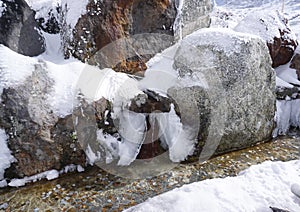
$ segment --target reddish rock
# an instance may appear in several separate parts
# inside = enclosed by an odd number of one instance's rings
[[[290,68],[295,69],[296,69],[297,77],[298,75],[298,80],[300,80],[300,54],[295,54],[295,55],[291,61],[290,66]]]
[[[174,1],[164,0],[120,0],[114,1],[110,0],[106,1],[97,1],[91,0],[87,6],[87,13],[78,20],[72,35],[73,39],[69,45],[65,49],[66,56],[71,54],[82,61],[86,62],[98,51],[107,45],[118,39],[141,33],[158,33],[170,35],[173,35],[173,26],[176,16],[176,10]],[[118,58],[119,63],[111,65],[109,68],[114,68],[115,70],[128,73],[143,72],[146,68],[145,62],[149,57],[140,56],[136,57],[136,55],[131,58],[126,57],[126,52],[119,51],[119,55],[112,56]]]
[[[289,62],[292,58],[295,50],[298,44],[297,41],[292,38],[290,29],[287,27],[286,29],[282,30],[279,29],[281,38],[275,37],[273,43],[268,42],[267,44],[270,52],[270,54],[273,62],[271,67],[275,68],[281,65],[283,65]]]

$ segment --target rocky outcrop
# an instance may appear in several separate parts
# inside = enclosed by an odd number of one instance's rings
[[[178,0],[175,0],[177,9],[179,13],[175,22],[175,35],[177,38],[184,37],[193,32],[199,29],[209,27],[211,22],[210,17],[210,13],[212,12],[213,6],[213,1],[209,0],[186,0],[182,1]]]
[[[272,67],[274,68],[287,63],[290,61],[298,44],[295,34],[291,31],[288,25],[287,21],[281,13],[275,12],[271,13],[264,11],[258,11],[250,14],[241,21],[235,28],[236,31],[250,33],[259,36],[266,41],[273,62]]]
[[[171,45],[171,42],[167,45],[160,43],[155,44],[160,47],[156,52],[149,54],[136,54],[128,56],[127,52],[131,49],[126,49],[118,55],[114,55],[117,60],[117,64],[101,64],[93,58],[94,54],[104,47],[119,39],[134,35],[146,33],[156,33],[170,36],[169,40],[174,40],[174,35],[179,38],[179,34],[184,36],[199,28],[208,27],[210,23],[209,13],[212,8],[212,4],[211,0],[198,1],[194,0],[185,1],[182,6],[180,1],[174,0],[170,1],[166,0],[161,1],[149,0],[144,1],[140,0],[112,1],[94,1],[90,0],[86,8],[87,12],[79,18],[74,28],[68,30],[67,23],[63,24],[63,35],[65,47],[64,48],[66,57],[72,55],[84,62],[88,61],[92,64],[100,64],[100,68],[113,68],[114,70],[133,74],[138,72],[142,73],[147,69],[145,62],[152,56],[158,52]],[[67,14],[67,10],[63,8],[62,12]],[[147,43],[147,38],[144,39]]]
[[[0,26],[1,30],[0,35],[0,43],[5,45],[11,49],[21,54],[28,56],[36,56],[44,52],[45,50],[44,38],[42,36],[39,32],[39,27],[35,19],[35,12],[28,7],[27,3],[23,0],[14,0],[16,1],[3,0],[4,10],[0,19]]]
[[[12,153],[16,160],[5,173],[5,177],[11,178],[28,176],[43,172],[48,170],[55,169],[59,170],[70,164],[76,164],[85,165],[86,162],[85,155],[77,141],[74,132],[72,117],[71,115],[62,118],[53,113],[51,106],[47,99],[53,89],[54,82],[52,78],[48,76],[47,71],[43,63],[36,63],[34,69],[35,69],[29,77],[23,83],[16,87],[4,87],[1,97],[0,112],[0,128],[4,129],[9,137],[8,145]]]
[[[290,64],[290,68],[295,69],[296,69],[297,77],[298,75],[298,79],[300,82],[300,54],[298,53],[296,53],[292,59]]]
[[[183,104],[179,104],[179,109],[188,119],[181,119],[183,124],[192,129],[197,128],[194,135],[200,140],[196,148],[198,153],[202,151],[203,159],[215,152],[218,153],[226,152],[250,146],[258,142],[270,139],[274,125],[273,121],[275,112],[275,74],[271,66],[271,61],[266,44],[262,42],[259,38],[244,34],[231,31],[212,29],[202,29],[190,35],[183,40],[175,56],[174,66],[178,72],[184,86],[169,89],[168,93],[172,96],[181,96]],[[197,125],[197,120],[201,123]]]

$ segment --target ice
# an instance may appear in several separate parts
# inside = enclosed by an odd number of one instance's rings
[[[296,99],[294,100],[287,100],[289,101],[283,100],[277,100],[276,103],[277,110],[275,119],[276,121],[276,128],[274,131],[273,136],[275,137],[278,135],[286,135],[291,126],[296,127],[300,127],[300,99]]]
[[[101,159],[101,154],[100,152],[94,153],[89,144],[88,145],[85,151],[87,158],[89,162],[89,164],[93,165],[93,164]]]
[[[180,119],[175,112],[173,104],[169,113],[163,113],[151,114],[158,122],[160,131],[159,135],[161,140],[169,149],[169,155],[170,159],[174,162],[179,162],[184,160],[189,155],[193,153],[196,140],[190,138],[194,136],[192,132],[184,128],[182,124]]]
[[[124,140],[119,144],[119,156],[120,158],[118,162],[118,165],[123,166],[128,165],[133,162],[136,158],[140,150],[141,146],[144,141],[145,137],[146,123],[146,118],[144,114],[135,113],[130,111],[128,111],[124,110],[119,117],[120,123],[118,131]]]
[[[38,181],[42,179],[52,180],[58,178],[60,174],[71,172],[74,172],[76,169],[79,173],[80,172],[84,169],[79,165],[70,164],[59,171],[54,169],[52,170],[47,171],[31,176],[26,177],[19,179],[12,179],[8,184],[8,186],[13,187],[18,187],[25,186],[27,183],[34,182]],[[0,188],[1,186],[1,181],[0,183]]]
[[[0,129],[0,165],[0,181],[4,179],[4,175],[5,169],[9,168],[11,164],[11,163],[15,161],[15,158],[11,155],[11,151],[9,149],[7,145],[7,141],[8,137],[3,129]]]
[[[48,180],[52,180],[58,178],[59,174],[60,173],[56,170],[52,170],[48,172],[46,176],[47,181]]]

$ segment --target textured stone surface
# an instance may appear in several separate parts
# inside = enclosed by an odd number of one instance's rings
[[[184,39],[175,56],[175,60],[174,67],[177,69],[182,80],[185,80],[185,85],[189,87],[193,85],[194,89],[182,88],[183,97],[185,104],[181,106],[183,110],[198,101],[200,106],[197,113],[191,111],[189,116],[211,113],[203,116],[210,121],[210,127],[207,131],[218,136],[222,134],[218,148],[217,153],[230,151],[246,147],[254,144],[258,142],[270,139],[273,127],[273,121],[275,110],[275,74],[271,66],[271,61],[267,47],[260,39],[243,34],[230,31],[220,31],[217,29],[202,29]],[[198,93],[197,98],[187,98],[193,96]],[[201,126],[199,135],[204,132]],[[202,94],[205,90],[207,98]],[[202,98],[207,99],[207,101],[200,100]],[[188,124],[192,128],[194,124],[192,121],[192,125]],[[196,87],[198,84],[202,89]]]
[[[0,26],[1,30],[0,35],[0,42],[8,47],[13,50],[21,54],[28,56],[36,56],[44,52],[45,50],[44,38],[41,35],[38,30],[39,26],[34,18],[35,12],[28,7],[27,3],[23,0],[17,0],[13,1],[7,0],[3,0],[3,4],[5,4],[6,8],[2,14],[0,18]]]
[[[175,36],[180,36],[184,37],[189,34],[199,29],[209,27],[211,22],[210,17],[210,13],[212,12],[213,6],[213,2],[210,0],[186,0],[182,1],[183,4],[181,13],[177,21],[178,26],[177,27],[176,32],[177,30],[177,35]],[[180,3],[180,1],[179,0],[175,0],[178,8]]]
[[[300,54],[296,53],[298,54],[295,54],[291,61],[290,66],[290,68],[295,69],[296,69],[297,77],[298,75],[298,80],[300,80]]]
[[[174,40],[174,34],[178,39],[182,33],[184,36],[200,28],[207,27],[211,24],[209,14],[212,9],[212,0],[185,0],[181,11],[179,11],[179,1],[175,0],[163,0],[159,1],[153,0],[140,0],[96,1],[90,0],[87,6],[87,13],[82,16],[78,21],[74,29],[69,30],[67,26],[63,26],[62,35],[64,42],[65,57],[72,55],[84,62],[88,61],[92,64],[99,63],[102,69],[108,67],[118,71],[134,74],[137,72],[144,72],[146,68],[145,62],[153,55],[171,45],[169,42],[165,44],[160,42],[155,43],[161,48],[148,54],[141,54],[137,53],[129,56],[127,51],[131,51],[131,49],[124,49],[117,54],[113,55],[108,55],[108,57],[115,57],[117,60],[115,64],[101,64],[93,58],[96,52],[111,43],[119,39],[134,35],[146,33],[156,33],[170,36],[170,39]],[[144,46],[139,46],[134,50],[138,50]],[[147,43],[147,38],[144,39]]]
[[[288,22],[284,15],[277,11],[271,12],[267,12],[262,10],[251,13],[247,16],[236,26],[234,30],[247,33],[253,34],[261,37],[267,43],[272,60],[273,61],[272,66],[274,68],[287,63],[291,60],[298,44],[297,39],[294,33],[289,29]]]
[[[8,145],[13,155],[16,159],[16,162],[12,164],[10,168],[6,170],[6,177],[11,178],[28,176],[52,169],[61,169],[70,164],[79,164],[84,165],[86,161],[85,155],[77,141],[74,133],[72,117],[71,115],[61,118],[56,116],[53,112],[47,100],[48,96],[53,89],[54,81],[48,75],[43,63],[35,64],[35,69],[30,77],[22,84],[17,87],[11,88],[4,88],[3,92],[1,96],[2,101],[0,105],[0,128],[4,128],[9,137]]]

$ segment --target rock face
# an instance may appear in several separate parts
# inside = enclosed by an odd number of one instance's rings
[[[121,38],[144,33],[155,33],[168,35],[172,38],[176,34],[183,34],[184,36],[199,28],[208,27],[210,23],[209,13],[212,8],[212,4],[211,0],[190,0],[184,1],[184,5],[179,5],[179,1],[175,0],[164,0],[160,1],[152,0],[141,1],[143,0],[110,1],[90,0],[87,6],[87,12],[80,18],[72,31],[65,30],[63,33],[63,38],[71,38],[71,40],[65,40],[65,53],[66,57],[72,55],[84,62],[89,61],[94,54],[105,46]],[[100,68],[112,68],[117,71],[131,73],[142,72],[146,70],[145,62],[153,55],[140,55],[138,54],[128,57],[125,51],[118,56],[118,63]],[[163,44],[159,51],[165,48]],[[91,61],[92,64],[98,61]]]
[[[0,42],[15,51],[21,54],[28,56],[37,56],[45,51],[45,47],[44,40],[38,30],[38,25],[34,18],[35,12],[28,7],[27,3],[23,0],[17,0],[13,1],[7,0],[3,0],[4,10],[0,19],[0,26],[1,30],[0,35]]]
[[[77,141],[74,133],[72,117],[71,115],[61,118],[55,115],[52,111],[50,105],[45,101],[53,88],[53,81],[48,75],[43,63],[35,64],[35,69],[30,77],[27,78],[24,83],[14,88],[4,88],[1,96],[0,113],[0,128],[4,129],[9,137],[8,145],[12,153],[16,160],[6,172],[6,177],[12,178],[28,176],[52,169],[59,170],[70,164],[77,164],[84,165],[86,161],[85,155]]]
[[[300,82],[300,54],[296,53],[298,54],[295,54],[291,61],[290,66],[290,68],[295,69],[296,69],[297,77],[298,75],[298,79]]]
[[[218,147],[216,152],[221,153],[243,148],[271,138],[275,108],[275,74],[271,66],[271,61],[267,47],[260,39],[246,34],[214,29],[202,29],[190,35],[183,40],[175,56],[174,66],[183,82],[184,87],[176,87],[168,90],[169,96],[181,96],[183,104],[179,104],[179,108],[188,118],[182,120],[183,124],[192,128],[195,126],[199,127],[198,136],[199,142],[196,148],[198,153],[203,149],[204,142],[207,138],[209,143],[206,149],[207,153],[214,152],[216,147]],[[198,106],[198,111],[188,109],[194,104]],[[194,125],[200,119],[200,126]],[[185,98],[190,96],[194,98]]]
[[[290,61],[298,44],[296,38],[295,34],[290,30],[287,21],[283,15],[278,12],[271,13],[264,11],[259,11],[250,14],[238,24],[235,28],[236,31],[250,33],[259,36],[267,42],[267,43],[272,60],[273,61],[272,66],[274,68],[287,63]]]
[[[178,7],[179,15],[175,23],[175,31],[177,32],[176,36],[180,37],[184,37],[189,34],[199,29],[209,27],[211,21],[209,15],[213,8],[213,2],[210,0],[197,0],[199,1],[191,0],[185,0],[183,1],[175,0],[176,4],[177,9]]]

